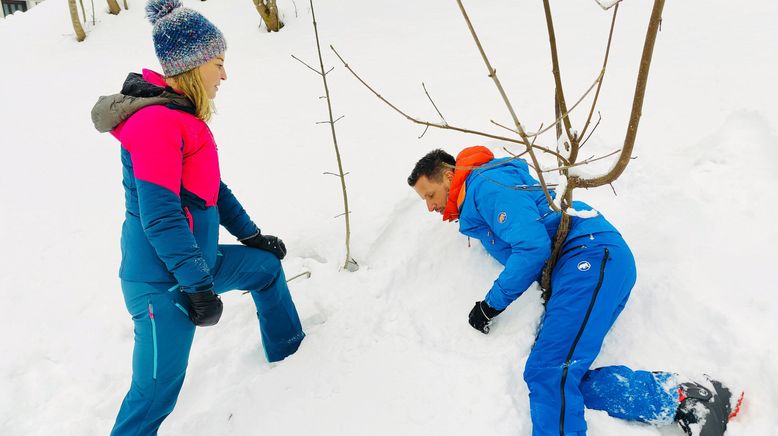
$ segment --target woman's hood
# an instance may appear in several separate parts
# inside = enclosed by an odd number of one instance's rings
[[[169,108],[194,113],[195,109],[191,101],[186,97],[175,92],[168,86],[161,75],[145,68],[141,74],[131,73],[127,76],[120,93],[107,96],[100,96],[91,113],[92,121],[99,132],[109,132],[140,109],[152,105],[162,105]]]

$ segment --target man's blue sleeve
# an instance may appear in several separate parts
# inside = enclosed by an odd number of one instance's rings
[[[217,204],[219,213],[220,223],[223,226],[233,235],[240,240],[251,236],[257,233],[259,229],[251,219],[240,203],[225,183],[221,180]]]
[[[533,198],[525,192],[499,187],[484,193],[485,200],[479,201],[478,209],[481,216],[495,235],[510,246],[510,254],[502,271],[485,297],[486,303],[494,309],[502,310],[521,295],[538,277],[551,251],[551,241],[543,224],[540,220],[541,215]]]

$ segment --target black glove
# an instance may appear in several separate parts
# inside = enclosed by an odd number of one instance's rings
[[[504,311],[491,308],[485,301],[480,301],[475,303],[474,307],[469,314],[469,322],[472,327],[485,334],[489,334],[491,320]]]
[[[282,240],[275,236],[269,235],[263,235],[257,231],[257,234],[239,241],[247,246],[267,251],[275,255],[280,260],[284,258],[287,252],[285,245]]]
[[[183,292],[189,301],[189,317],[196,326],[211,326],[216,324],[219,320],[222,314],[223,308],[223,304],[219,297],[211,288],[207,290],[193,293]]]

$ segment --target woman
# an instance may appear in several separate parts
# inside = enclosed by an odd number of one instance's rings
[[[206,123],[212,114],[211,100],[216,97],[221,81],[227,78],[224,67],[226,43],[220,31],[198,12],[181,7],[180,0],[151,0],[145,9],[153,26],[154,44],[164,75],[147,70],[129,75],[120,94],[100,98],[92,111],[92,118],[98,131],[109,131],[120,141],[126,206],[121,242],[122,257],[120,275],[125,302],[134,322],[135,337],[132,384],[121,406],[112,434],[155,434],[161,423],[172,410],[183,382],[195,326],[209,326],[217,323],[222,313],[220,293],[235,289],[249,290],[256,305],[263,345],[268,362],[279,361],[296,351],[304,337],[297,312],[288,290],[280,263],[287,250],[278,237],[262,234],[220,177],[216,144]],[[244,245],[218,245],[219,224],[223,226]]]

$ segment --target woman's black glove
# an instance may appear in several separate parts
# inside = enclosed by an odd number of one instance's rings
[[[193,293],[183,292],[189,301],[189,317],[196,326],[211,326],[216,324],[219,320],[223,311],[223,304],[219,297],[212,289]]]
[[[491,308],[485,301],[480,301],[475,303],[474,307],[469,314],[469,322],[472,327],[485,334],[489,334],[491,320],[504,311]]]
[[[240,242],[247,246],[267,251],[275,255],[280,260],[284,258],[287,252],[285,245],[282,240],[275,236],[269,235],[263,235],[258,231],[256,234],[248,238],[240,240]]]

